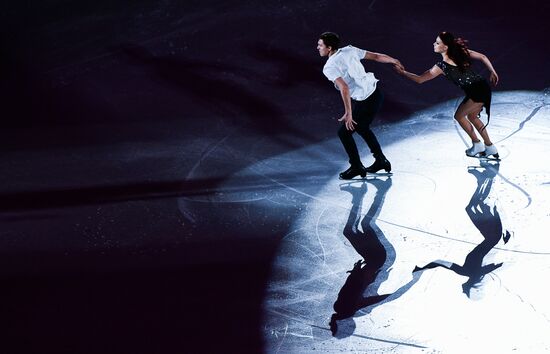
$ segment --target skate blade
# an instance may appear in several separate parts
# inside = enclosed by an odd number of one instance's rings
[[[499,156],[489,155],[489,156],[477,154],[475,155],[470,155],[466,154],[467,158],[468,157],[476,158],[482,160],[500,161],[501,161],[501,158]]]
[[[366,180],[368,176],[368,175],[364,177],[358,176],[354,177],[350,179],[344,179],[340,177],[338,179],[341,181],[357,181]]]
[[[497,161],[501,161],[500,157],[496,157],[496,156],[491,155],[489,156],[477,156],[475,157],[481,160]]]
[[[393,173],[391,172],[383,172],[381,173],[367,173],[365,177],[357,176],[351,179],[345,179],[339,178],[340,181],[352,181],[350,182],[357,181],[364,181],[370,179],[372,179],[378,177],[388,177],[393,175]]]
[[[391,176],[394,174],[391,172],[376,172],[374,173],[367,173],[367,177],[372,176],[372,177],[383,176]]]

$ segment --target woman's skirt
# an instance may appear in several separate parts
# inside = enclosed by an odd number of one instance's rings
[[[485,108],[485,111],[487,115],[487,122],[484,128],[489,124],[490,114],[491,97],[492,97],[491,89],[487,81],[485,79],[483,80],[477,81],[463,88],[466,95],[462,102],[463,104],[470,99],[475,102],[482,103]]]

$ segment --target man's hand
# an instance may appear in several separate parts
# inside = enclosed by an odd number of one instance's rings
[[[353,124],[357,124],[358,123],[354,121],[351,113],[346,113],[337,121],[344,121],[345,125],[348,130],[352,131],[355,129]]]
[[[400,65],[395,64],[394,67],[394,69],[398,74],[403,75],[405,71],[405,70],[404,66],[400,63],[399,63]]]

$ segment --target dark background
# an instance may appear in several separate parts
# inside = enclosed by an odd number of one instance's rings
[[[259,205],[230,205],[192,202],[215,194],[217,186],[233,174],[260,160],[336,136],[334,119],[341,115],[341,99],[321,73],[324,62],[315,49],[319,33],[329,30],[340,33],[345,43],[398,57],[409,70],[420,74],[439,59],[431,49],[437,33],[446,29],[470,40],[470,47],[489,56],[501,79],[497,90],[541,90],[548,87],[547,1],[525,1],[509,4],[493,1],[292,1],[53,1],[8,1],[0,11],[0,79],[2,162],[0,198],[0,324],[0,353],[136,353],[263,352],[261,303],[279,238],[300,211],[299,203],[276,208]],[[411,113],[460,95],[459,90],[441,78],[421,86],[401,79],[387,64],[365,63],[380,81],[387,98],[377,124],[407,119]],[[263,192],[261,182],[247,179],[242,186]],[[337,171],[325,171],[322,177],[331,177]]]

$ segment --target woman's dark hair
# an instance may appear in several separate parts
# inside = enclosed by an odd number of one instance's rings
[[[326,47],[331,47],[332,51],[337,51],[340,47],[340,40],[339,36],[335,33],[331,32],[325,32],[320,35],[319,39],[323,40],[323,41]]]
[[[456,38],[449,32],[443,32],[439,33],[439,37],[444,44],[448,46],[447,54],[459,68],[463,72],[471,63],[470,57],[467,46],[467,41],[461,38]]]

